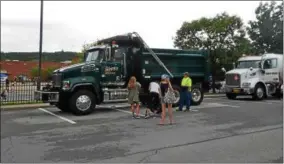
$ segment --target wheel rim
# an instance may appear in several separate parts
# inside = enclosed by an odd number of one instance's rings
[[[176,96],[176,101],[173,103],[175,104],[179,102],[180,98],[180,94],[178,90],[174,90],[175,98]]]
[[[198,89],[193,89],[192,92],[192,99],[195,103],[196,102],[200,101],[201,97],[201,91]]]
[[[90,108],[91,104],[91,102],[90,98],[86,95],[82,95],[78,97],[76,101],[76,105],[77,109],[81,110],[79,111],[84,111]]]
[[[262,98],[264,94],[263,89],[261,88],[257,88],[257,94],[258,98]]]

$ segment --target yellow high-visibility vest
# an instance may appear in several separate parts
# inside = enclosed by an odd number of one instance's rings
[[[187,78],[183,78],[181,84],[181,86],[188,87],[188,90],[191,91],[192,81],[190,77],[185,77]]]

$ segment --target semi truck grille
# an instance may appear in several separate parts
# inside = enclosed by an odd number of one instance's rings
[[[227,74],[226,77],[226,85],[239,86],[240,86],[240,79],[241,81],[240,76],[239,74]]]
[[[61,82],[62,74],[58,73],[56,73],[52,75],[52,80],[55,88],[56,87],[61,87]]]

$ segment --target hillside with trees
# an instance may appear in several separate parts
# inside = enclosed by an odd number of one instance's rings
[[[39,52],[1,52],[1,61],[10,60],[29,61],[38,61]],[[57,51],[59,52],[43,52],[42,59],[42,61],[59,62],[70,60],[71,61],[77,54],[77,52],[71,52],[65,51],[67,52],[61,51]]]

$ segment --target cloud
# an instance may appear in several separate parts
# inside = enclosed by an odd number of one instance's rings
[[[221,12],[225,11],[231,14],[239,15],[246,22],[255,18],[254,11],[259,3],[258,1],[44,1],[44,20],[43,43],[43,51],[50,51],[66,50],[79,51],[84,43],[88,43],[103,38],[119,34],[134,31],[138,31],[150,47],[165,48],[173,48],[173,42],[172,38],[175,34],[177,29],[181,26],[184,21],[190,21],[204,16],[211,17]],[[40,18],[40,1],[24,1],[20,2],[14,1],[3,1],[1,4],[1,51],[38,51]]]
[[[40,25],[39,21],[35,21],[31,20],[27,21],[23,20],[3,20],[1,23],[2,28],[1,33],[1,45],[2,43],[1,50],[20,51],[38,51],[39,47],[39,29]],[[53,51],[60,50],[66,48],[73,50],[77,50],[77,46],[82,46],[83,42],[83,36],[78,33],[76,29],[72,29],[69,25],[63,23],[57,22],[52,23],[48,22],[49,23],[44,23],[43,27],[43,50],[46,51],[55,50]]]

